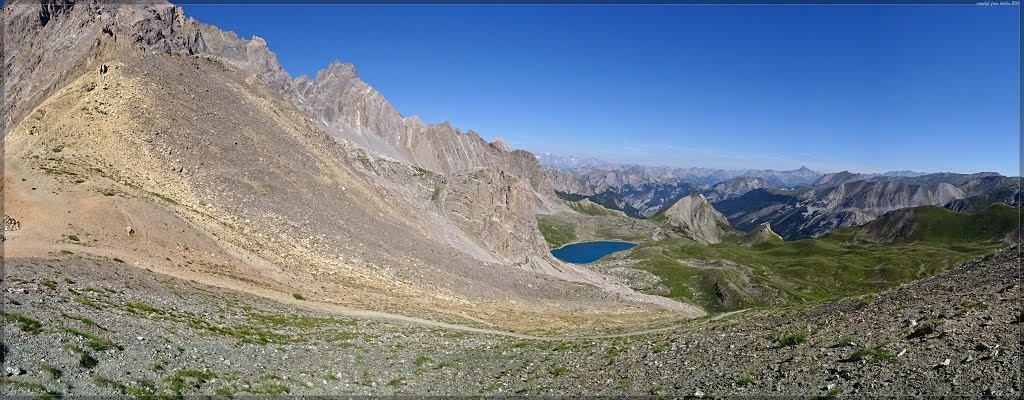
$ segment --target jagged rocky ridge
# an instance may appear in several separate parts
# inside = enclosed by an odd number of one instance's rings
[[[723,215],[714,209],[702,194],[694,194],[681,199],[658,214],[658,218],[664,218],[667,222],[686,236],[702,244],[719,244],[729,228],[729,223]]]
[[[185,16],[180,8],[167,4],[147,6],[120,6],[96,2],[69,2],[59,5],[43,4],[41,12],[39,2],[21,2],[6,8],[13,36],[27,38],[7,50],[4,88],[12,101],[4,102],[8,126],[50,93],[109,54],[128,49],[177,54],[213,56],[258,77],[306,113],[319,128],[340,139],[347,139],[373,152],[441,174],[454,174],[479,168],[489,168],[527,181],[533,190],[532,196],[537,213],[565,210],[557,201],[552,187],[536,159],[528,152],[509,149],[507,145],[488,143],[473,131],[463,132],[446,123],[436,125],[401,116],[382,95],[361,80],[352,65],[336,62],[320,72],[315,79],[303,76],[293,80],[281,67],[263,39],[258,37],[248,40]],[[525,231],[512,232],[511,236],[539,238],[539,233],[526,227]],[[527,253],[503,254],[502,258],[524,261]],[[35,46],[57,49],[40,54]],[[75,37],[74,43],[67,43],[69,37]]]
[[[765,188],[772,189],[777,187],[764,178],[753,176],[741,176],[721,182],[711,187],[712,188],[704,193],[709,202],[714,202],[724,200],[740,196],[753,190]]]
[[[871,178],[845,171],[823,176],[812,186],[795,190],[756,189],[741,196],[716,202],[715,207],[728,217],[733,226],[741,230],[748,230],[764,222],[769,222],[780,235],[788,240],[817,237],[837,228],[865,224],[890,211],[928,205],[945,206],[956,211],[979,211],[998,201],[1019,206],[1019,184],[1016,179],[998,176],[992,173],[966,174],[932,174],[913,177],[895,177],[883,176]]]
[[[703,193],[713,200],[737,196],[757,187],[797,187],[809,184],[822,175],[805,167],[790,171],[758,170],[728,170],[704,168],[677,168],[591,162],[570,163],[548,157],[547,175],[557,193],[564,199],[583,196],[606,207],[623,211],[634,218],[645,218],[651,216],[685,196],[695,193]],[[717,188],[713,185],[724,185]]]
[[[549,257],[532,215],[569,209],[556,199],[540,165],[531,154],[443,125],[422,124],[387,112],[384,101],[343,64],[333,64],[320,80],[290,79],[261,39],[246,40],[189,18],[171,4],[118,5],[95,2],[69,2],[59,6],[22,1],[2,8],[14,43],[5,55],[5,87],[11,96],[5,106],[8,173],[28,173],[49,183],[53,171],[69,171],[76,180],[57,180],[49,191],[30,193],[23,183],[5,186],[9,210],[28,213],[47,192],[59,197],[53,204],[67,206],[78,200],[96,202],[99,209],[134,207],[142,219],[131,223],[143,237],[157,237],[159,217],[195,233],[206,250],[202,267],[192,266],[187,273],[260,277],[267,290],[315,289],[318,300],[375,308],[388,307],[456,313],[464,305],[481,320],[504,320],[545,300],[568,302],[584,308],[627,307],[617,282],[587,274],[582,281],[618,293],[613,298],[548,277],[511,270],[501,265],[522,264],[531,271],[572,270]],[[127,245],[118,239],[128,218],[106,211],[81,213],[67,223],[100,238],[94,247],[118,252]],[[48,236],[62,233],[44,229],[50,221],[13,215],[31,226],[11,249],[34,255],[32,247],[17,247],[32,240],[68,245]],[[184,241],[148,243],[151,253],[132,253],[128,261],[162,264],[161,252],[180,254]],[[366,149],[343,136],[348,132],[377,137]],[[626,313],[638,316],[653,310],[643,306]],[[167,265],[167,273],[180,273],[180,265]],[[511,303],[520,310],[493,311]],[[367,112],[374,107],[386,110],[381,115]],[[49,150],[60,155],[39,158]]]

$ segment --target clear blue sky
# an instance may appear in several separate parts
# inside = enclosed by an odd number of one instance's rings
[[[478,131],[484,138],[504,137],[515,147],[540,152],[592,156],[609,161],[659,165],[791,169],[803,164],[824,171],[852,170],[866,172],[899,170],[975,172],[992,171],[1018,176],[1020,165],[1019,7],[945,6],[411,6],[389,5],[240,6],[184,5],[187,14],[245,37],[263,36],[290,75],[314,74],[333,60],[349,62],[404,115],[417,115],[429,122],[451,121],[456,127]]]

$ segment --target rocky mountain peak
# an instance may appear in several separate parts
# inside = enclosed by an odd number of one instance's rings
[[[266,42],[263,38],[259,36],[253,35],[252,39],[248,42],[248,45],[258,47],[268,47]]]
[[[494,147],[504,152],[508,152],[512,151],[512,148],[503,137],[495,137],[490,144]]]
[[[712,207],[703,194],[697,193],[682,198],[662,212],[662,216],[671,224],[679,229],[686,235],[698,242],[706,244],[720,243],[729,225],[727,218]]]
[[[39,26],[46,26],[50,20],[60,15],[69,12],[73,7],[76,1],[70,0],[59,0],[55,1],[44,1],[40,2],[41,8],[38,14],[39,22]]]
[[[768,242],[777,241],[782,242],[783,238],[771,229],[771,226],[769,222],[763,222],[746,234],[740,239],[740,244],[746,246],[752,246]]]

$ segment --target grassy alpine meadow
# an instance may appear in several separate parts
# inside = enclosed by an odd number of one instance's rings
[[[854,239],[863,226],[838,229],[821,238],[784,242],[769,242],[750,247],[741,245],[731,238],[715,245],[699,245],[685,239],[667,239],[659,241],[646,241],[635,249],[618,257],[638,261],[634,266],[659,276],[669,291],[661,295],[695,302],[710,311],[726,311],[771,304],[800,303],[876,292],[909,281],[935,275],[968,260],[993,253],[1007,246],[1005,236],[1019,227],[1019,208],[994,206],[976,214],[964,214],[937,207],[921,207],[915,210],[914,228],[908,236],[888,243],[875,243]]]
[[[537,215],[538,228],[545,240],[551,248],[557,248],[569,243],[574,242],[577,238],[572,224],[566,222],[550,216]]]

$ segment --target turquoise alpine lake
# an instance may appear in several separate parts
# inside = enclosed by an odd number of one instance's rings
[[[567,262],[579,264],[591,263],[607,255],[615,252],[627,250],[636,246],[636,244],[619,241],[592,241],[569,244],[551,251],[552,255],[561,260]]]

